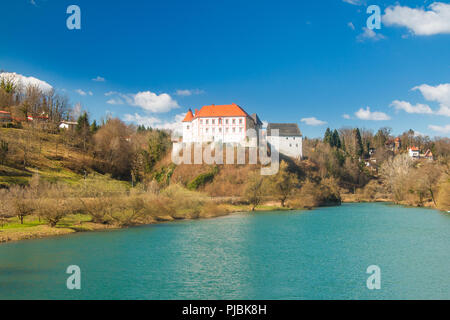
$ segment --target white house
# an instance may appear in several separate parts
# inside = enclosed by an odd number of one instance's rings
[[[419,159],[420,157],[420,152],[419,148],[413,146],[408,149],[408,153],[411,158],[415,159]]]
[[[77,122],[63,121],[62,121],[59,126],[60,129],[73,129],[77,124]]]
[[[189,109],[183,121],[183,143],[188,143],[197,142],[201,143],[208,142],[235,143],[240,143],[246,141],[246,131],[253,128],[257,133],[261,129],[262,123],[256,114],[250,115],[243,109],[234,103],[229,105],[214,105],[204,106],[199,110],[195,109],[195,114]]]
[[[287,156],[294,158],[301,159],[302,157],[302,135],[299,128],[297,124],[293,123],[269,123],[267,129],[267,139],[268,143],[275,147],[278,147],[278,152]],[[278,130],[278,135],[277,135],[275,130]]]

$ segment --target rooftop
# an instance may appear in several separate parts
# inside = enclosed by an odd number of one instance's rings
[[[301,131],[296,123],[269,123],[267,129],[267,136],[271,136],[272,134],[272,130],[274,130],[278,129],[279,131],[279,136],[288,136],[301,137],[302,135]]]

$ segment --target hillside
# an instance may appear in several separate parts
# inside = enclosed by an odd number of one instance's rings
[[[85,182],[85,178],[91,178],[101,179],[104,183],[129,188],[132,183],[110,178],[111,177],[97,172],[88,164],[92,161],[92,157],[89,153],[83,152],[78,148],[69,145],[64,138],[64,134],[53,134],[35,130],[10,128],[0,128],[0,139],[8,143],[8,153],[6,158],[0,166],[0,187],[9,187],[13,185],[27,185],[34,174],[38,174],[41,179],[50,182],[62,182],[73,186],[80,185]]]

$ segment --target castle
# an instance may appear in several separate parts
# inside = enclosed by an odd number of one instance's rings
[[[241,107],[234,103],[227,105],[213,105],[203,106],[200,110],[196,109],[193,113],[190,108],[182,122],[182,139],[183,143],[208,143],[212,142],[241,144],[247,141],[247,130],[253,129],[258,134],[263,128],[263,124],[256,113],[250,115]],[[262,131],[268,143],[276,147],[280,153],[293,158],[302,158],[302,135],[296,123],[285,123],[281,124],[269,123],[266,131]]]

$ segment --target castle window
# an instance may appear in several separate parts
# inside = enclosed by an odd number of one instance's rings
[[[225,123],[228,124],[229,124],[229,120],[227,118]]]
[[[235,133],[236,129],[235,131],[235,128],[232,128],[233,133]]]
[[[209,120],[207,118],[206,123],[207,124],[209,124]]]
[[[203,124],[203,120],[200,120],[200,124]]]
[[[242,132],[243,130],[242,126],[240,129],[239,127],[239,132]]]
[[[234,125],[236,123],[236,119],[233,119],[232,122]]]
[[[243,120],[241,119],[239,119],[239,124],[242,124],[243,122]]]
[[[215,120],[213,118],[212,123],[213,124],[215,124]]]
[[[187,130],[191,129],[190,128],[189,124],[187,127]]]
[[[206,127],[205,132],[208,133],[208,128],[207,129]]]

